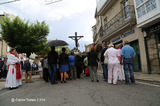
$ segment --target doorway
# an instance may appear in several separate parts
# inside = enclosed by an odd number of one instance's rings
[[[138,40],[132,42],[130,42],[130,46],[132,46],[134,48],[136,55],[133,66],[134,72],[142,72],[141,65],[140,52]]]

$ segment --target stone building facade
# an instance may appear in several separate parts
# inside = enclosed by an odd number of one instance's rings
[[[102,19],[102,29],[99,35],[100,37],[100,39],[99,39],[101,43],[107,43],[105,44],[113,43],[115,46],[119,44],[123,44],[124,41],[129,41],[131,46],[135,49],[136,53],[136,58],[134,62],[134,71],[137,72],[148,73],[148,67],[147,60],[145,43],[144,36],[140,28],[137,28],[136,16],[135,14],[134,1],[132,0],[98,0],[97,3],[97,10],[96,15],[101,17]]]
[[[151,73],[160,73],[160,50],[158,46],[159,44],[160,46],[160,0],[133,0],[134,2],[136,17],[137,23],[137,27],[142,29],[143,34],[146,47],[147,60],[148,68],[148,72]]]

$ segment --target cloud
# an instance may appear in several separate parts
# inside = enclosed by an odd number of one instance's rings
[[[93,9],[93,8],[90,1],[95,2],[92,0],[64,0],[60,2],[54,3],[49,5],[45,5],[45,0],[22,0],[20,1],[16,1],[18,2],[8,4],[7,11],[8,9],[13,12],[15,10],[20,12],[20,14],[15,13],[18,15],[24,16],[22,15],[25,14],[28,16],[32,17],[33,19],[36,18],[43,20],[47,20],[56,21],[62,19],[64,17],[68,17],[68,18],[72,17],[72,16],[83,12],[87,10],[87,11]]]
[[[5,12],[13,14],[18,16],[22,19],[30,20],[31,22],[35,22],[36,20],[41,21],[45,20],[46,23],[49,24],[50,32],[48,37],[47,38],[47,39],[52,40],[57,39],[61,39],[66,41],[69,43],[70,47],[74,47],[75,44],[74,41],[68,38],[69,35],[74,35],[75,31],[76,33],[77,31],[78,35],[83,35],[84,37],[79,42],[82,46],[93,42],[92,35],[93,35],[91,29],[91,28],[95,23],[94,15],[96,6],[96,0],[64,0],[60,2],[54,3],[49,5],[45,5],[45,0],[21,0],[16,2],[7,4],[5,5],[1,5],[1,11],[5,11]]]

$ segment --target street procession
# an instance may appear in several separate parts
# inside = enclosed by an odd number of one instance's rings
[[[26,0],[2,0],[0,3],[0,59],[0,106],[46,106],[52,106],[160,106],[160,19],[160,0],[73,0],[34,0],[30,1]]]

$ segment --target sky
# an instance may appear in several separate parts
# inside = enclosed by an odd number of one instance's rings
[[[79,40],[80,50],[83,51],[85,50],[85,45],[87,45],[91,43],[93,43],[93,39],[92,26],[95,25],[96,21],[94,17],[95,13],[96,5],[96,0],[63,0],[59,2],[46,5],[46,1],[49,3],[49,1],[57,1],[55,0],[21,0],[19,1],[18,1],[1,5],[0,6],[0,14],[3,14],[4,12],[18,16],[22,19],[29,20],[33,23],[37,20],[41,22],[44,21],[49,25],[50,32],[48,36],[47,37],[48,40],[56,40],[54,39],[65,40],[69,45],[70,50],[71,49],[75,46],[75,42],[71,39],[67,37],[75,35],[75,31],[78,34],[76,35],[85,36]],[[1,3],[5,1],[13,1],[11,0],[0,0],[0,4]]]

